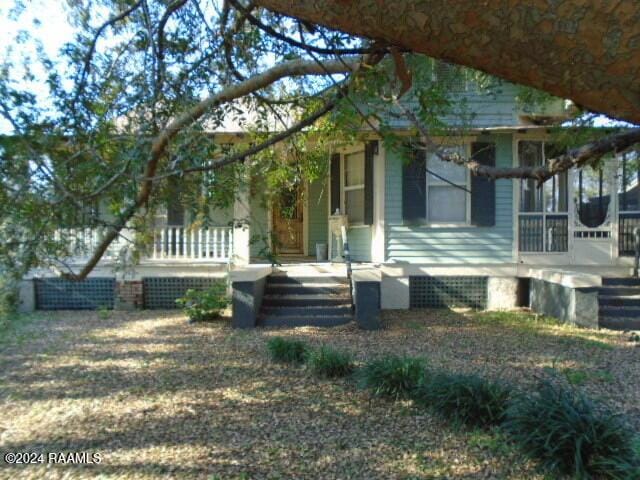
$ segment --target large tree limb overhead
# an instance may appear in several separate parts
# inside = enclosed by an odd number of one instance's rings
[[[574,0],[552,1],[534,0],[405,0],[401,1],[381,0],[256,0],[255,3],[274,11],[356,35],[379,40],[433,57],[474,68],[513,82],[534,87],[560,97],[570,99],[582,107],[640,125],[640,1]]]

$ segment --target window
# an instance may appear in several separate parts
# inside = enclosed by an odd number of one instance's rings
[[[619,233],[618,238],[620,255],[635,255],[635,247],[634,232],[635,228],[640,227],[640,150],[631,150],[619,155],[618,186],[619,220]]]
[[[520,181],[519,247],[520,252],[564,252],[568,250],[568,176],[566,171],[546,181],[540,189],[534,179],[524,179]],[[520,166],[533,167],[545,165],[548,160],[562,152],[552,144],[541,141],[519,141],[518,146],[518,160]]]
[[[365,162],[365,154],[363,150],[362,152],[344,155],[344,192],[345,212],[348,217],[349,223],[353,225],[363,224],[365,211],[365,174],[364,170]]]
[[[469,175],[465,167],[441,160],[435,155],[431,155],[427,162],[427,219],[429,223],[438,224],[459,224],[468,222],[467,193],[464,189],[469,190]]]
[[[599,227],[605,223],[609,209],[610,197],[611,197],[607,180],[602,169],[594,169],[590,167],[584,167],[578,171],[575,177],[574,190],[574,199],[579,219],[581,224],[588,228],[595,228]]]

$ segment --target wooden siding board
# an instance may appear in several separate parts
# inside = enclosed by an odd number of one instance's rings
[[[497,180],[496,185],[496,225],[491,227],[459,227],[443,228],[423,226],[408,226],[402,224],[402,161],[394,151],[387,151],[385,189],[385,244],[387,261],[433,264],[495,263],[513,262],[513,220],[512,211],[513,193],[511,180]],[[512,166],[512,134],[495,134],[487,137],[487,141],[496,141],[496,162],[498,166]]]

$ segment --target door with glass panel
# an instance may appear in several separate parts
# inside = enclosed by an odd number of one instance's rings
[[[573,210],[573,238],[572,263],[580,265],[599,264],[611,264],[614,258],[614,248],[613,233],[615,204],[613,194],[614,175],[615,169],[613,163],[609,161],[602,166],[595,168],[588,166],[572,172]]]

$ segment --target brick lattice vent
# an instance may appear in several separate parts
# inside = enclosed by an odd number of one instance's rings
[[[142,309],[144,306],[144,298],[143,281],[122,281],[116,283],[116,297],[115,308],[119,310],[129,310]]]

